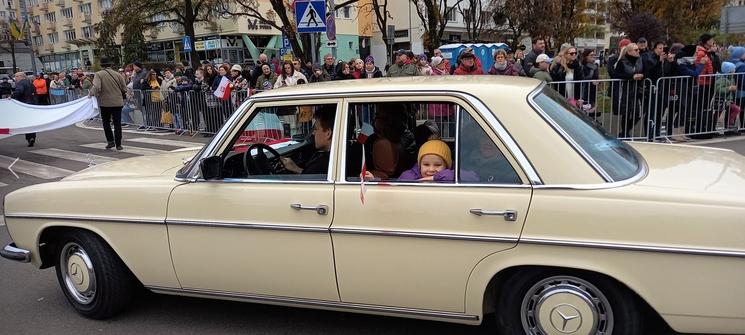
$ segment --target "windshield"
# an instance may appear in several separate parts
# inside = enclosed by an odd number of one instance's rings
[[[641,166],[639,161],[632,148],[627,144],[610,135],[590,118],[581,111],[569,104],[565,98],[553,89],[545,87],[542,92],[534,97],[533,101],[548,118],[567,136],[567,140],[576,143],[578,149],[584,152],[590,160],[594,161],[612,181],[618,181],[630,178],[637,174]]]

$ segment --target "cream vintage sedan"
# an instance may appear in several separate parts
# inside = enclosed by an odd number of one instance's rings
[[[43,268],[55,266],[61,289],[78,313],[94,319],[108,318],[125,308],[140,285],[154,292],[475,324],[494,314],[503,334],[641,334],[647,315],[663,320],[675,331],[694,333],[745,333],[745,158],[727,150],[660,144],[619,142],[566,103],[563,97],[537,80],[487,76],[378,79],[322,83],[275,90],[253,96],[234,114],[209,144],[197,151],[171,153],[101,164],[56,182],[26,187],[5,197],[5,220],[14,242],[4,247],[1,256]],[[436,176],[424,169],[428,154],[440,160]]]

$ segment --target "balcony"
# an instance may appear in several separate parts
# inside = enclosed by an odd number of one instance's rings
[[[57,6],[60,7],[64,8],[66,5],[66,1],[64,0],[57,0],[56,3]]]
[[[71,45],[69,43],[65,43],[61,45],[62,48],[66,50],[70,50],[71,49]]]
[[[83,17],[83,22],[90,24],[92,20],[92,15],[89,13],[85,13]]]
[[[48,44],[44,46],[43,49],[44,50],[48,52],[53,53],[55,49],[53,44]]]
[[[31,27],[31,31],[33,36],[34,34],[36,36],[41,35],[41,31],[40,26],[39,24],[34,24]]]
[[[74,25],[73,19],[71,18],[65,18],[63,21],[63,25],[67,27],[73,27]]]
[[[47,31],[50,32],[55,32],[57,30],[56,23],[56,22],[52,21],[54,22],[49,22],[46,28]]]
[[[49,12],[49,3],[45,2],[43,2],[39,4],[39,9],[43,12]]]

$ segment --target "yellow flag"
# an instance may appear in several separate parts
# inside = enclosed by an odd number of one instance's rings
[[[23,25],[23,28],[19,29],[19,28],[16,21],[10,23],[10,30],[11,34],[15,40],[22,40],[24,36],[24,33],[27,27],[29,21],[25,21]]]

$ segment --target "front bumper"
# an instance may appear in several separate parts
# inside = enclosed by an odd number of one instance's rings
[[[16,247],[15,243],[11,242],[5,246],[0,251],[0,255],[4,258],[24,263],[29,263],[31,260],[31,251],[27,250]]]

